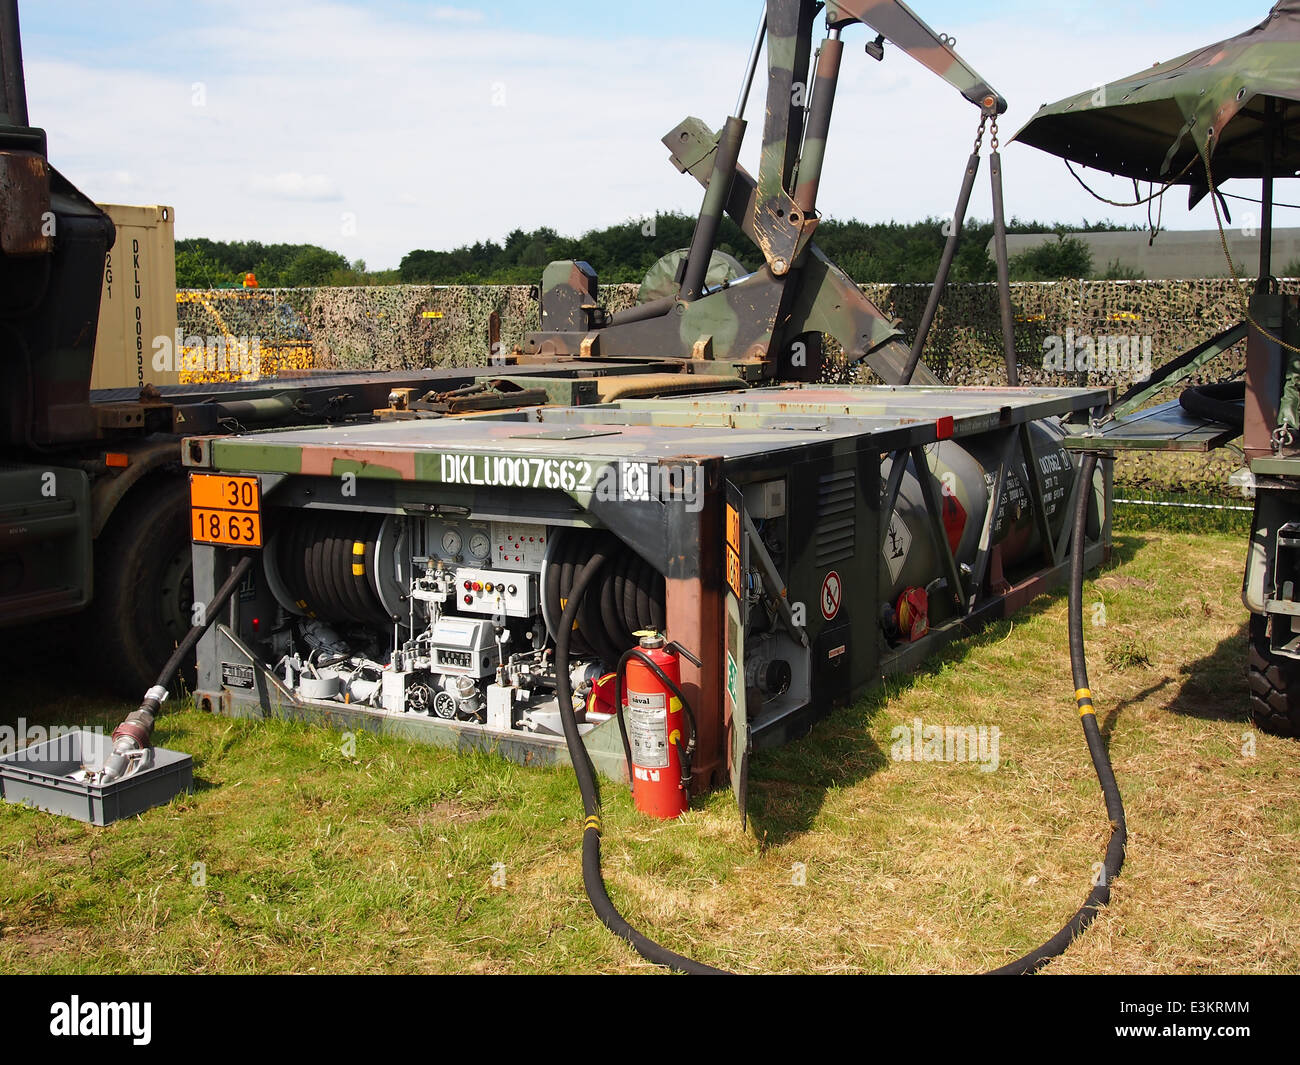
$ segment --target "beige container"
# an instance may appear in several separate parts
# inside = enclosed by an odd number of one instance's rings
[[[149,383],[160,386],[180,382],[179,352],[172,351],[177,325],[174,234],[174,210],[168,206],[137,207],[99,204],[116,225],[116,240],[106,260],[91,384],[92,389],[140,388]]]

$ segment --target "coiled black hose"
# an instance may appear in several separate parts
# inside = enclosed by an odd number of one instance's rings
[[[567,530],[555,544],[542,593],[546,598],[546,611],[551,618],[558,618],[569,600],[576,597],[581,601],[569,632],[571,650],[580,657],[598,657],[605,668],[612,671],[625,650],[637,646],[636,631],[643,630],[663,631],[665,623],[665,579],[646,561],[608,532],[589,530]],[[608,552],[610,560],[587,593],[575,596],[574,587],[583,562],[599,548]]]
[[[1195,416],[1236,428],[1243,428],[1244,422],[1245,381],[1229,381],[1186,388],[1180,395],[1179,402],[1183,408]]]
[[[1126,841],[1125,812],[1110,760],[1096,720],[1089,685],[1083,633],[1083,589],[1088,511],[1098,457],[1087,453],[1080,464],[1081,487],[1074,517],[1068,609],[1069,647],[1075,698],[1088,748],[1102,790],[1111,828],[1102,871],[1085,902],[1054,937],[1015,961],[992,971],[988,975],[1030,975],[1066,951],[1110,900],[1110,885],[1123,866]],[[569,678],[569,639],[582,598],[610,557],[608,548],[597,548],[575,579],[560,623],[555,656],[559,710],[568,749],[584,804],[583,873],[586,893],[601,922],[650,962],[689,974],[726,975],[728,971],[701,964],[660,946],[631,927],[615,908],[605,888],[601,867],[600,840],[602,828],[600,799],[593,768],[578,731]],[[630,749],[624,732],[624,746],[630,763]]]
[[[314,616],[328,621],[386,627],[393,622],[381,602],[372,576],[381,522],[372,515],[357,515],[329,512],[307,512],[300,515],[278,533],[271,548],[276,554],[276,563],[293,595],[300,597],[299,606]]]
[[[1076,701],[1090,754],[1103,794],[1111,829],[1102,871],[1086,901],[1057,934],[1041,946],[1008,965],[992,971],[991,975],[1016,975],[1033,973],[1058,956],[1092,923],[1101,907],[1110,901],[1110,882],[1118,876],[1124,861],[1126,841],[1126,823],[1123,805],[1107,750],[1096,719],[1089,684],[1083,632],[1083,583],[1088,502],[1097,462],[1096,454],[1086,454],[1080,466],[1081,490],[1074,520],[1068,612],[1070,658]]]

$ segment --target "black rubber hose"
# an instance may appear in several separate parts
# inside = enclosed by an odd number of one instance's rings
[[[604,596],[603,585],[612,581],[614,552],[614,542],[611,534],[600,534],[594,539],[597,546],[611,548],[607,556],[610,560],[601,571],[598,580],[593,578],[593,584],[586,593],[581,596],[577,616],[579,631],[587,645],[592,648],[603,669],[608,670],[615,667],[624,648],[619,646],[603,619],[601,606]]]
[[[328,554],[328,543],[321,534],[318,525],[313,525],[311,540],[307,549],[307,569],[310,576],[311,586],[322,607],[322,616],[331,620],[340,620],[341,610],[330,575],[331,569]]]
[[[211,600],[205,605],[203,621],[193,626],[182,639],[160,672],[156,684],[164,688],[175,675],[188,655],[192,653],[198,641],[216,621],[221,611],[237,590],[254,562],[255,555],[244,555],[233,567],[225,582],[216,590]]]
[[[342,602],[354,622],[363,623],[368,622],[368,613],[364,596],[364,577],[359,578],[353,574],[356,521],[345,521],[338,524],[334,529],[336,576]]]
[[[563,613],[565,603],[572,597],[572,586],[578,571],[579,563],[584,554],[583,547],[584,533],[576,530],[567,533],[557,556],[561,564],[557,600],[553,607],[557,616]],[[575,652],[581,657],[588,657],[596,653],[582,633],[575,614],[573,622],[570,626],[569,631]],[[574,625],[578,626],[575,632]]]
[[[1124,861],[1126,841],[1126,820],[1122,801],[1108,753],[1097,722],[1090,692],[1083,633],[1083,589],[1086,531],[1091,486],[1097,463],[1096,454],[1084,455],[1081,468],[1082,487],[1074,519],[1069,596],[1069,647],[1076,703],[1093,764],[1103,793],[1111,831],[1101,874],[1084,904],[1057,934],[1041,946],[1012,963],[992,971],[991,975],[1017,975],[1033,973],[1064,952],[1093,921],[1101,908],[1110,901],[1110,882],[1118,876]]]
[[[651,628],[657,632],[663,632],[666,627],[666,580],[663,575],[652,569],[650,602]]]
[[[548,617],[558,618],[563,611],[562,604],[574,595],[573,584],[582,564],[598,547],[607,548],[610,561],[581,598],[570,637],[570,650],[576,657],[597,657],[605,669],[612,670],[626,649],[637,645],[635,632],[647,629],[663,630],[665,623],[665,580],[649,563],[606,532],[571,530],[556,545],[543,589]]]
[[[601,869],[601,805],[594,770],[580,736],[574,711],[568,665],[570,636],[580,602],[596,575],[609,559],[607,547],[598,545],[575,580],[558,627],[555,660],[557,696],[563,730],[584,806],[583,853],[582,858],[584,885],[589,900],[598,917],[609,930],[627,942],[646,960],[687,974],[706,975],[726,975],[725,971],[700,963],[671,951],[650,940],[635,929],[623,918],[608,896]]]
[[[636,602],[636,611],[637,625],[634,632],[648,630],[653,627],[653,614],[651,607],[650,583],[653,577],[654,571],[651,565],[643,559],[636,572],[634,587]]]
[[[1180,406],[1195,416],[1236,428],[1244,427],[1245,381],[1230,381],[1190,387],[1184,390],[1179,397]]]
[[[628,566],[623,584],[621,601],[623,614],[631,634],[635,637],[635,633],[642,628],[637,610],[637,579],[642,567],[647,564],[637,555]]]
[[[364,620],[356,593],[351,571],[352,538],[346,535],[343,529],[336,528],[327,533],[325,542],[328,571],[334,583],[336,597],[342,614],[341,620],[356,622]]]
[[[341,563],[341,583],[347,595],[347,600],[358,622],[364,623],[372,622],[367,595],[368,576],[364,566],[364,522],[354,515],[350,521],[340,524],[336,534],[340,543]],[[355,550],[359,542],[363,552],[359,556]],[[355,569],[359,563],[363,572],[359,576]]]
[[[363,562],[366,572],[367,599],[371,616],[376,622],[386,627],[393,625],[393,619],[388,613],[379,598],[371,575],[377,572],[376,560],[378,547],[378,529],[372,528],[363,535],[365,551]]]
[[[558,635],[558,619],[562,613],[560,581],[561,571],[561,556],[564,546],[563,539],[564,533],[562,531],[552,535],[552,540],[548,554],[548,561],[541,590],[545,605],[544,614],[547,620],[554,618],[555,632],[550,635]],[[556,536],[561,537],[557,546]]]
[[[1083,905],[1054,937],[1019,959],[992,971],[989,975],[1020,975],[1033,973],[1066,951],[1110,900],[1110,883],[1119,875],[1125,855],[1126,823],[1122,800],[1107,750],[1096,720],[1089,685],[1083,631],[1083,581],[1085,572],[1087,527],[1097,456],[1089,453],[1083,458],[1079,475],[1083,482],[1074,516],[1068,610],[1070,659],[1076,700],[1088,748],[1102,790],[1111,827],[1102,873]],[[558,704],[566,741],[584,803],[583,868],[584,884],[589,900],[602,923],[650,962],[690,974],[725,975],[727,971],[704,965],[668,950],[633,929],[618,913],[605,888],[600,863],[601,807],[594,769],[579,736],[568,672],[569,638],[581,598],[609,558],[603,546],[596,549],[575,580],[558,631],[555,660]],[[623,668],[636,651],[625,654],[617,671],[616,704],[627,762],[631,765],[630,745],[621,713]],[[673,687],[689,716],[689,727],[694,735],[694,719],[680,691]],[[654,669],[663,681],[669,680],[660,670]]]
[[[619,648],[625,648],[637,645],[636,641],[627,625],[619,608],[620,594],[625,582],[624,574],[633,556],[631,552],[622,552],[605,572],[601,585],[601,617],[606,628]]]
[[[388,627],[393,623],[378,598],[373,577],[375,572],[374,561],[378,532],[377,525],[362,515],[356,515],[350,541],[349,571],[359,603],[363,621]],[[362,570],[361,575],[354,572],[359,564]],[[356,548],[359,543],[362,552],[357,555]]]
[[[302,609],[311,617],[318,605],[311,588],[308,578],[306,550],[307,543],[304,520],[293,523],[277,537],[277,548],[281,571],[284,575],[286,583]]]
[[[113,733],[114,742],[122,735],[131,736],[141,749],[149,747],[155,718],[161,709],[167,686],[180,668],[183,661],[193,653],[198,641],[216,621],[221,611],[239,587],[254,562],[254,555],[244,555],[235,565],[224,583],[218,588],[210,601],[205,604],[203,621],[191,627],[162,668],[155,684],[145,695],[139,708],[128,715]]]

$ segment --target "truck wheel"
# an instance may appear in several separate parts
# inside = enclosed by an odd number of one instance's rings
[[[1266,617],[1253,614],[1250,621],[1250,641],[1248,675],[1252,716],[1257,727],[1268,733],[1285,737],[1300,737],[1300,661],[1274,655],[1270,650]]]
[[[188,487],[184,478],[165,474],[136,489],[123,500],[96,542],[94,607],[95,633],[106,678],[113,691],[127,699],[139,700],[157,680],[159,671],[189,628],[193,592]],[[179,679],[168,684],[169,691],[192,690],[195,682],[194,661],[183,664]]]

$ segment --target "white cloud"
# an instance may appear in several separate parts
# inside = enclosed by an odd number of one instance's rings
[[[647,14],[644,38],[607,41],[528,34],[477,24],[467,8],[433,8],[397,22],[362,8],[322,3],[291,6],[230,5],[219,24],[162,43],[185,60],[174,77],[151,69],[147,46],[103,69],[26,54],[32,120],[48,129],[52,162],[95,199],[169,203],[176,209],[178,235],[317,243],[378,267],[393,266],[412,247],[446,248],[544,224],[571,234],[664,210],[697,211],[701,189],[671,166],[659,138],[689,113],[719,126],[732,103],[750,41],[746,30],[727,43],[688,37],[650,37],[664,28]],[[976,124],[976,111],[948,86],[893,48],[880,65],[861,54],[862,29],[851,30],[821,195],[822,210],[838,217],[909,220],[950,213]],[[1213,39],[1211,34],[1171,31],[1156,55],[1148,29],[1094,25],[1075,19],[1055,27],[1050,16],[952,27],[962,52],[1013,104],[1002,125],[1009,210],[1023,218],[1139,220],[1090,201],[1055,160],[1007,142],[1038,106]],[[755,92],[745,162],[754,169],[762,130],[762,100]],[[987,179],[983,174],[971,215],[989,217]],[[1167,209],[1165,224],[1205,225],[1187,214]],[[203,106],[195,106],[193,82],[204,84]],[[131,175],[129,188],[111,176],[118,171]],[[504,106],[494,106],[497,85],[504,87]]]
[[[305,175],[298,172],[284,172],[272,176],[256,175],[249,181],[252,192],[274,199],[322,202],[342,199],[340,195],[328,177],[319,174]]]
[[[429,14],[434,20],[469,24],[477,24],[483,22],[483,15],[481,11],[444,6],[435,7]]]

